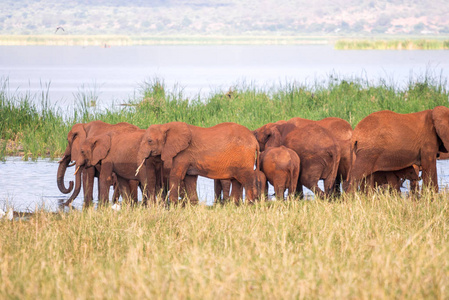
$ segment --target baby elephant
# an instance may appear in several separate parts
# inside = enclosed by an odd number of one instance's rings
[[[268,147],[265,151],[261,153],[260,160],[261,169],[266,176],[267,180],[274,186],[275,194],[276,198],[284,199],[284,190],[288,188],[288,195],[294,195],[298,181],[300,170],[300,159],[296,152],[284,146],[278,147]]]
[[[400,193],[400,188],[404,180],[410,180],[410,192],[414,193],[418,187],[418,182],[420,179],[419,174],[420,170],[417,165],[412,165],[412,166],[402,169],[395,171],[379,171],[375,172],[371,175],[369,175],[373,177],[373,183],[374,187],[378,186],[379,187],[386,188],[390,187]]]

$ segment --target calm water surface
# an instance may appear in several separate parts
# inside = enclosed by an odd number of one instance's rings
[[[382,82],[404,88],[409,82],[427,75],[445,80],[449,77],[449,51],[390,51],[366,50],[336,51],[330,45],[308,46],[283,46],[144,46],[103,48],[99,47],[55,46],[0,46],[0,78],[8,81],[8,92],[12,94],[31,94],[38,103],[41,98],[40,94],[48,89],[48,96],[51,104],[66,109],[73,107],[80,92],[93,93],[98,97],[100,107],[110,107],[124,102],[140,93],[139,86],[157,77],[164,81],[168,89],[173,90],[175,86],[187,97],[206,97],[211,93],[228,90],[232,86],[245,84],[268,89],[280,84],[296,82],[310,86],[327,83],[332,74],[341,79],[361,78],[375,84]],[[57,208],[58,201],[68,198],[57,190],[56,179],[57,163],[46,159],[35,162],[25,162],[18,158],[9,158],[0,164],[0,209],[9,204],[18,210],[31,210],[43,206],[53,210]],[[198,185],[200,199],[211,205],[213,197],[213,181],[202,177]],[[448,184],[449,165],[447,161],[438,162],[440,184]],[[73,204],[80,208],[83,200],[81,196]],[[67,180],[73,179],[73,171],[69,169]]]
[[[42,159],[35,162],[25,162],[19,157],[10,157],[4,162],[0,162],[0,208],[4,209],[11,206],[18,211],[33,211],[37,208],[43,207],[49,210],[57,210],[60,202],[67,200],[69,196],[63,194],[58,190],[56,182],[56,175],[58,166],[57,162],[46,159]],[[209,205],[213,204],[214,195],[213,180],[202,177],[199,177],[198,186],[198,194],[201,201]],[[449,186],[449,160],[437,161],[439,183],[441,189]],[[74,168],[68,168],[66,175],[66,187],[69,180],[74,180]],[[81,209],[83,201],[82,192],[79,196],[73,203],[74,207]],[[98,199],[96,191],[97,187],[97,182],[95,182],[94,199]],[[270,184],[269,193],[272,196],[275,192]],[[306,195],[313,195],[307,188],[305,191]],[[403,186],[408,187],[408,180]],[[323,188],[321,181],[319,186]],[[406,188],[401,189],[406,192]]]
[[[107,48],[72,46],[0,46],[0,77],[9,78],[9,91],[15,93],[24,93],[29,91],[34,94],[41,92],[49,87],[50,102],[62,107],[74,105],[74,96],[81,91],[93,91],[99,98],[99,106],[110,107],[112,103],[119,104],[139,94],[142,83],[158,77],[163,80],[168,88],[173,90],[176,85],[186,97],[206,97],[211,93],[219,91],[227,91],[230,87],[244,83],[266,88],[293,81],[308,85],[321,84],[329,80],[330,75],[336,75],[340,78],[362,78],[378,84],[379,79],[396,86],[406,86],[410,79],[414,80],[428,73],[437,78],[447,78],[449,74],[449,51],[440,50],[412,51],[368,50],[335,51],[331,45],[269,45],[261,46],[132,46]]]

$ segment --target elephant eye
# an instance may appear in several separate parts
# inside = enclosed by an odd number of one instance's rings
[[[153,140],[152,139],[148,139],[148,144],[152,144],[153,142]]]

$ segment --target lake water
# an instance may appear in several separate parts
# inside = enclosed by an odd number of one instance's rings
[[[49,102],[57,107],[68,108],[75,106],[76,96],[79,92],[93,93],[98,97],[99,107],[110,107],[124,102],[140,93],[139,88],[144,82],[158,78],[164,81],[170,91],[176,86],[187,97],[206,97],[212,93],[229,90],[232,86],[246,84],[266,89],[290,82],[296,82],[310,86],[327,83],[332,74],[341,79],[361,78],[375,84],[382,81],[398,87],[406,87],[408,83],[426,75],[446,81],[449,76],[449,51],[440,50],[418,51],[355,50],[347,51],[334,50],[331,45],[303,46],[291,45],[271,46],[142,46],[105,48],[97,47],[57,46],[0,46],[0,77],[8,83],[8,93],[15,94],[29,93],[40,101],[40,93],[48,91]],[[17,210],[32,210],[43,205],[52,210],[56,209],[59,200],[68,198],[59,192],[56,183],[57,163],[46,159],[35,162],[25,162],[18,158],[9,158],[0,164],[0,208],[10,204]],[[210,179],[201,178],[199,184],[199,198],[210,204],[213,198],[213,185]],[[448,184],[449,165],[447,161],[438,162],[440,185]],[[82,195],[74,203],[75,207],[82,207]],[[74,176],[68,172],[67,180]]]
[[[331,45],[255,45],[250,46],[131,46],[106,48],[73,46],[0,46],[0,77],[9,79],[9,92],[14,93],[24,93],[39,94],[49,88],[49,101],[62,107],[72,106],[74,102],[74,96],[81,91],[95,93],[99,99],[99,106],[110,107],[111,103],[120,104],[140,93],[140,87],[144,81],[150,81],[156,77],[162,79],[171,91],[176,86],[188,97],[205,97],[217,91],[228,91],[230,87],[244,83],[263,88],[269,88],[283,83],[296,81],[301,84],[313,85],[326,83],[331,75],[335,75],[339,78],[361,78],[376,84],[381,80],[399,87],[406,86],[409,81],[423,76],[427,73],[435,78],[449,78],[449,51],[440,50],[412,51],[376,50],[334,50]]]
[[[4,210],[7,207],[13,207],[15,211],[33,211],[37,208],[44,208],[54,211],[58,209],[59,203],[67,200],[69,196],[63,194],[58,190],[56,182],[56,176],[58,165],[57,161],[52,161],[48,159],[41,159],[35,162],[28,161],[24,161],[19,157],[10,157],[4,162],[0,162],[0,208]],[[198,194],[200,201],[209,205],[213,204],[214,197],[213,180],[202,177],[199,177],[198,186]],[[446,188],[449,184],[449,160],[437,161],[438,174],[440,189]],[[82,192],[79,196],[73,203],[74,208],[82,209],[83,200]],[[66,178],[66,187],[69,180],[74,180],[74,167],[67,169]],[[95,182],[94,199],[97,199],[97,182]],[[270,184],[269,195],[274,195],[274,190]],[[312,194],[309,190],[305,189],[306,195],[311,196]],[[408,180],[403,186],[408,187]],[[319,186],[323,188],[321,181]],[[401,189],[406,192],[406,188]]]

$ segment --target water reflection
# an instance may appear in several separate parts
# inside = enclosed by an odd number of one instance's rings
[[[8,157],[5,162],[0,162],[0,208],[13,207],[15,211],[34,211],[40,208],[53,211],[58,210],[60,203],[67,200],[70,194],[66,195],[62,194],[59,190],[56,183],[56,175],[58,167],[58,162],[48,159],[40,159],[36,162],[28,161],[24,161],[19,157]],[[214,197],[213,180],[199,176],[198,187],[198,195],[201,202],[212,205]],[[449,184],[449,160],[437,162],[438,175],[440,188],[446,188]],[[73,201],[73,206],[78,209],[82,208],[83,200],[82,193]],[[74,168],[69,168],[66,173],[66,186],[69,180],[74,180]],[[98,198],[98,191],[94,188],[94,199]],[[273,189],[270,185],[269,193],[271,196],[274,192]],[[306,195],[312,195],[310,191],[306,190]],[[407,192],[407,188],[402,188],[402,192]]]

